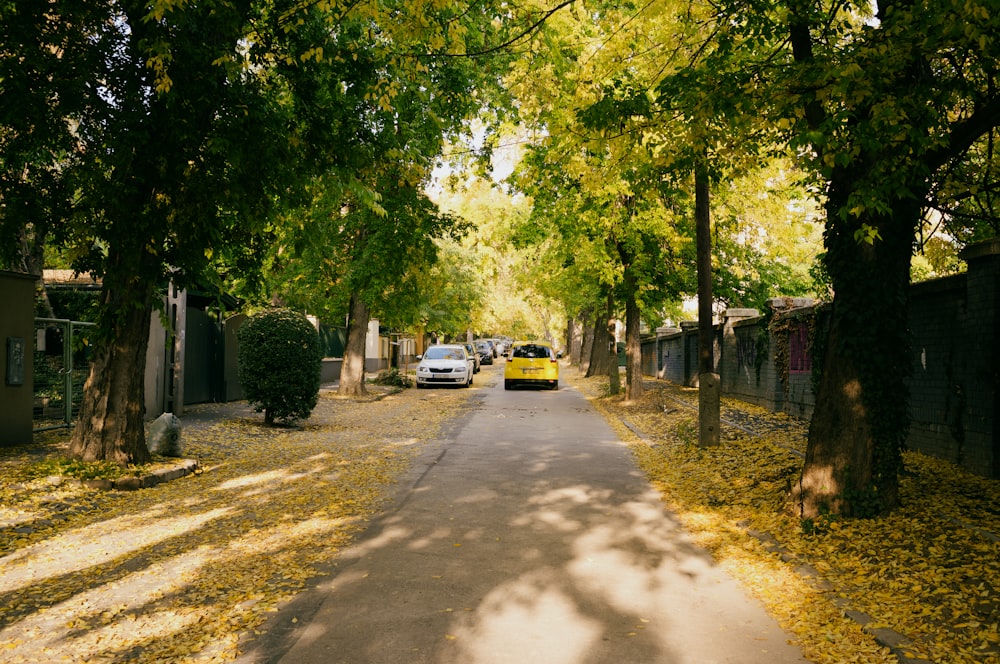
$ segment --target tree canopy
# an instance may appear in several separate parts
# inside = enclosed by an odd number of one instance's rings
[[[760,306],[768,296],[806,293],[816,272],[827,274],[834,304],[818,365],[818,405],[795,503],[804,516],[826,511],[869,516],[893,507],[907,424],[906,294],[917,244],[937,271],[954,270],[952,246],[997,234],[996,128],[1000,125],[1000,16],[986,0],[831,2],[826,0],[591,2],[446,4],[426,0],[364,4],[283,0],[126,3],[71,1],[55,4],[5,4],[0,12],[0,242],[6,264],[38,272],[46,243],[59,246],[74,268],[101,276],[100,341],[72,449],[79,457],[142,461],[142,369],[150,315],[167,285],[219,279],[257,299],[277,299],[327,317],[365,320],[372,313],[394,324],[502,333],[501,325],[550,332],[553,320],[586,318],[598,331],[603,316],[625,316],[629,339],[637,339],[640,319],[653,327],[694,290],[695,172],[712,186],[713,294],[722,305]],[[465,181],[479,202],[439,209],[425,192],[446,145],[472,132],[475,115],[487,129],[478,152],[484,161],[511,126],[527,141],[524,160],[505,183]],[[499,283],[537,294],[531,305],[509,308],[481,292]],[[822,265],[810,271],[817,219],[824,223]],[[537,306],[531,321],[511,314]]]

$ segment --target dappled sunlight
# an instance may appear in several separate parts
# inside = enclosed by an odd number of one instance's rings
[[[284,603],[315,581],[381,504],[387,487],[406,470],[410,459],[427,440],[411,432],[415,399],[400,399],[389,408],[375,401],[322,400],[317,419],[336,422],[337,427],[311,426],[296,430],[273,430],[245,418],[218,418],[203,425],[184,426],[185,454],[197,459],[206,472],[133,493],[78,490],[60,496],[62,503],[87,505],[86,510],[45,527],[35,527],[6,541],[9,552],[0,562],[0,661],[179,662],[183,661],[230,662],[236,658],[239,636],[249,634]],[[434,437],[446,414],[424,414],[420,431]],[[403,526],[400,532],[388,531],[376,545],[411,535]],[[457,390],[444,401],[462,404],[469,394]]]
[[[612,491],[604,489],[598,490],[592,487],[581,485],[576,485],[550,490],[532,497],[528,501],[530,505],[549,505],[565,503],[570,503],[576,505],[592,505],[600,501],[608,501],[613,495]]]
[[[420,550],[429,549],[442,540],[451,539],[452,529],[442,526],[423,536],[414,537],[406,546],[412,550]]]
[[[290,542],[303,541],[308,542],[318,536],[333,534],[356,519],[340,518],[313,518],[302,521],[292,522],[280,525],[267,531],[254,530],[249,532],[243,537],[235,540],[229,544],[229,554],[234,555],[268,555],[287,548]]]
[[[397,525],[384,528],[376,537],[368,537],[363,541],[358,543],[353,547],[351,552],[354,557],[362,557],[371,551],[408,538],[412,535],[412,529]]]
[[[269,471],[253,475],[238,477],[221,483],[211,489],[214,491],[224,491],[264,485],[280,481],[284,481],[295,478],[286,469]]]
[[[862,396],[862,387],[859,380],[855,379],[844,383],[842,390],[845,398],[844,403],[850,404],[852,415],[859,421],[864,421],[865,413],[865,408]]]
[[[162,598],[179,591],[186,583],[185,579],[210,562],[215,554],[209,548],[190,552],[170,560],[167,568],[160,566],[148,568],[118,581],[116,585],[116,596],[110,596],[99,589],[84,590],[66,600],[25,618],[16,624],[0,631],[0,639],[7,644],[4,661],[17,661],[16,657],[23,657],[25,662],[38,660],[40,653],[53,652],[69,647],[74,654],[73,661],[89,661],[99,657],[112,642],[120,643],[123,637],[122,630],[127,630],[129,640],[164,638],[181,631],[201,619],[196,611],[176,610],[160,607],[152,618],[140,622],[135,620],[135,611],[141,606],[155,603]]]
[[[230,508],[218,508],[204,513],[173,517],[167,517],[154,514],[140,520],[145,525],[136,525],[134,517],[130,519],[122,518],[94,524],[15,552],[0,559],[0,592],[10,592],[22,587],[43,582],[48,578],[65,575],[112,562],[119,558],[174,537],[182,536],[230,513]]]
[[[495,587],[469,615],[461,614],[451,628],[459,654],[450,661],[474,664],[517,662],[544,662],[550,664],[568,664],[587,661],[587,654],[602,637],[605,628],[600,621],[581,612],[574,598],[562,591],[544,569]]]

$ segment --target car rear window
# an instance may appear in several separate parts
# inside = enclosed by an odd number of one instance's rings
[[[550,359],[550,353],[548,347],[538,345],[526,344],[514,348],[513,355],[516,358],[531,359]]]

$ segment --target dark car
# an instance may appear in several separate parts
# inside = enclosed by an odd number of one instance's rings
[[[484,341],[475,341],[475,347],[480,359],[480,364],[485,364],[492,365],[494,359],[493,348],[488,342]]]
[[[475,343],[478,344],[481,342],[486,344],[490,347],[491,354],[494,359],[498,357],[496,346],[493,340],[488,338],[475,340]]]
[[[467,342],[462,345],[464,345],[470,358],[474,359],[474,373],[479,373],[481,365],[481,358],[474,344],[470,342]]]

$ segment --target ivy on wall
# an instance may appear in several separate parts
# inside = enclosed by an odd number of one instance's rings
[[[774,365],[783,389],[783,397],[789,398],[791,361],[791,341],[793,334],[797,334],[804,325],[807,329],[805,352],[811,357],[816,358],[817,322],[816,307],[804,307],[787,311],[776,312],[772,309],[765,318],[765,325],[760,326],[760,334],[768,344],[774,343]],[[815,372],[819,370],[820,362],[812,361],[814,389],[816,384]]]

